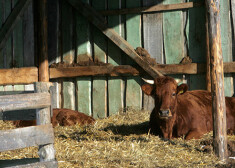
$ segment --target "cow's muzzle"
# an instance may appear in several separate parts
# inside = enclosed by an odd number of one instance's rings
[[[160,109],[159,112],[159,117],[162,119],[167,119],[173,116],[172,115],[172,114],[170,109]]]

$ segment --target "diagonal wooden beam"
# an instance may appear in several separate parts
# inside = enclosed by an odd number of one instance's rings
[[[93,24],[99,29],[113,42],[124,52],[130,57],[142,68],[151,76],[154,78],[155,78],[159,76],[163,76],[160,72],[155,69],[149,64],[142,59],[135,51],[133,47],[125,40],[116,33],[113,29],[109,28],[108,27],[103,16],[96,11],[91,7],[88,5],[83,3],[79,0],[67,0],[74,8],[84,16]]]
[[[179,10],[188,9],[198,7],[200,7],[204,5],[202,2],[186,2],[186,3],[168,4],[159,4],[149,7],[130,8],[123,9],[105,10],[99,11],[101,14],[105,16],[110,15],[119,15],[128,14],[145,13],[150,13],[166,11]]]
[[[23,14],[25,10],[28,6],[32,0],[19,0],[15,6],[13,10],[9,16],[8,17],[4,24],[0,30],[0,51],[4,46],[5,44],[12,32],[17,22],[19,21]]]

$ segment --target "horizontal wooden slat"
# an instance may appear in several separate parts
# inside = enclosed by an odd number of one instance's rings
[[[82,66],[76,67],[58,68],[50,68],[50,77],[51,79],[56,78],[68,77],[87,76],[126,76],[130,75],[133,76],[133,75],[135,76],[139,74],[139,71],[131,66],[125,65],[127,66]]]
[[[18,84],[30,84],[38,81],[38,68],[34,67],[29,67],[25,68],[21,68],[5,69],[0,69],[0,85]]]
[[[39,158],[27,158],[25,159],[9,160],[0,160],[0,165],[5,168],[33,168],[31,167],[36,168],[53,168],[58,167],[58,165],[57,161],[53,161],[39,162]]]
[[[121,66],[82,66],[78,67],[56,68],[50,68],[50,77],[51,79],[58,78],[75,77],[84,76],[135,76],[144,75],[144,72],[131,66],[127,65],[123,65]],[[206,71],[206,65],[204,64],[190,63],[192,64],[158,64],[153,67],[154,68],[159,71],[165,75],[178,74],[198,74],[205,73]],[[227,73],[235,73],[235,62],[232,62],[228,63],[224,63],[224,72]]]
[[[51,124],[47,124],[47,125],[34,126],[22,128],[15,129],[9,130],[0,131],[0,152],[4,151],[17,149],[34,146],[49,144],[54,143],[54,135],[53,128]]]
[[[165,5],[161,4],[159,5],[155,5],[150,7],[132,8],[126,9],[112,10],[98,11],[103,15],[116,15],[127,14],[140,13],[144,13],[157,12],[164,11],[177,10],[188,9],[201,6],[203,5],[203,3],[191,2],[188,2],[184,3],[173,4]]]
[[[31,93],[27,94],[11,95],[0,96],[0,112],[11,111],[15,110],[32,109],[42,108],[49,107],[51,104],[51,98],[49,93]]]

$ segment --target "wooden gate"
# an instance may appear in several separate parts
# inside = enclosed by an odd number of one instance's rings
[[[0,152],[11,150],[19,149],[32,146],[39,146],[39,152],[40,162],[25,164],[21,159],[13,163],[19,167],[57,167],[57,163],[55,160],[55,153],[53,145],[54,141],[54,133],[53,128],[51,122],[50,108],[51,104],[51,97],[49,93],[48,94],[50,83],[35,83],[35,89],[37,93],[22,94],[14,95],[10,95],[0,96],[0,110],[1,108],[0,115],[3,120],[5,113],[9,111],[18,110],[33,109],[37,109],[36,114],[37,126],[34,126],[10,130],[0,131],[0,142],[1,140],[0,148]],[[23,116],[20,110],[18,115],[13,116],[8,120],[24,120],[28,117]],[[10,160],[3,165],[0,166],[6,167],[10,165],[13,166]],[[22,166],[22,162],[24,163]]]

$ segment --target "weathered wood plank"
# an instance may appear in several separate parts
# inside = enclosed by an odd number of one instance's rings
[[[142,95],[141,84],[142,80],[138,77],[128,77],[126,83],[126,106],[127,108],[130,107],[140,110],[142,107]],[[141,24],[140,26],[141,20],[141,16],[139,15],[127,15],[126,18],[126,36],[127,42],[128,42],[135,48],[141,46]],[[127,0],[126,3],[126,7],[137,7],[141,6],[141,1],[139,0]],[[130,64],[135,64],[131,59],[131,63],[128,59],[125,63]]]
[[[35,67],[32,67],[28,68],[23,68],[5,69],[0,69],[0,85],[15,84],[27,84],[35,82],[39,81],[38,80],[38,69]]]
[[[7,20],[5,21],[4,25],[0,30],[0,49],[2,49],[10,36],[17,22],[23,14],[24,11],[28,6],[30,4],[31,0],[20,0],[16,5],[12,12],[11,11],[11,1],[7,0],[5,4]],[[9,14],[9,18],[8,16]]]
[[[53,143],[54,141],[54,137],[53,128],[51,124],[47,124],[47,125],[34,126],[30,127],[21,128],[9,130],[0,131],[0,142],[1,140],[0,148],[0,152],[10,150],[18,149],[27,147],[40,145]]]
[[[122,79],[118,78],[108,78],[108,95],[109,109],[108,111],[110,116],[116,114],[122,109],[124,108],[123,92],[124,86]],[[113,42],[109,41],[108,42],[108,63],[109,63],[116,66],[117,65],[121,65],[122,63],[122,55],[123,55],[121,51]],[[108,19],[108,25],[109,27],[114,29],[120,36],[124,35],[124,30],[121,26],[121,17],[122,16],[119,15],[115,16],[109,16]],[[121,0],[109,0],[108,3],[108,9],[121,9]]]
[[[18,24],[17,22],[13,31],[13,67],[23,67],[23,25],[22,18],[20,18],[18,22]],[[19,0],[14,0],[14,6],[15,4],[16,5]],[[16,7],[16,6],[13,7],[13,8]]]
[[[36,66],[35,65],[35,48],[34,25],[33,8],[33,3],[31,2],[26,10],[25,10],[23,18],[23,33],[24,43],[23,48],[24,56],[23,61],[24,59],[24,67]]]
[[[15,110],[32,109],[49,107],[51,102],[50,95],[49,93],[30,93],[28,94],[10,95],[0,96],[0,111],[3,112]]]
[[[92,108],[94,118],[102,118],[107,117],[108,110],[107,107],[107,82],[105,77],[96,77],[94,78],[93,79],[92,98],[93,105],[92,103],[93,110]],[[93,33],[94,45],[94,59],[106,63],[107,61],[107,54],[106,56],[107,48],[107,40],[105,36],[97,28],[93,26],[92,35]],[[101,0],[97,1],[94,1],[92,2],[92,6],[97,10],[102,10],[106,9],[106,0]]]
[[[1,28],[4,22],[4,1],[0,1],[0,28]],[[4,56],[3,51],[4,50],[0,49],[0,68],[4,68]],[[0,90],[3,90],[3,86],[0,86]]]
[[[194,8],[190,10],[187,11],[187,16],[186,35],[187,39],[188,55],[195,63],[205,63],[206,61],[206,29],[205,25],[206,17],[205,9],[206,8],[203,7],[199,8]],[[205,76],[197,75],[191,75],[189,78],[189,86],[191,90],[205,90],[206,88],[206,83]],[[187,0],[190,1],[196,2],[196,0]]]
[[[223,59],[223,62],[231,62],[233,61],[232,50],[232,35],[231,30],[230,11],[230,0],[221,0],[220,3],[220,10],[221,34],[221,43]],[[231,96],[234,94],[233,81],[231,75],[225,75],[224,78],[224,88],[225,96]]]
[[[119,46],[122,51],[123,51],[136,62],[149,74],[153,77],[160,76],[162,76],[162,74],[155,70],[146,62],[136,53],[133,47],[132,47],[112,29],[108,28],[103,17],[97,12],[92,8],[90,6],[83,3],[79,0],[67,0],[71,5],[81,13],[90,21],[97,27],[111,40],[118,46]]]
[[[90,79],[92,79],[89,77],[82,77],[84,78],[79,78],[79,80],[77,80],[77,88],[79,88],[77,92],[78,110],[79,111],[88,115],[92,115],[91,102],[92,101],[91,98],[91,83]]]
[[[211,70],[212,100],[213,122],[213,147],[216,154],[219,158],[219,159],[224,161],[226,160],[228,156],[227,145],[227,139],[226,116],[226,108],[224,90],[224,86],[223,79],[224,81],[223,68],[223,60],[221,43],[221,39],[220,16],[220,0],[217,0],[213,1],[207,0],[206,3],[207,10],[209,13],[209,38],[210,46],[211,66]]]
[[[76,58],[77,56],[77,62],[88,61],[93,58],[92,57],[92,49],[91,42],[90,25],[88,21],[81,14],[76,11],[76,41],[77,53]],[[78,77],[80,78],[76,78],[76,83],[77,87],[76,92],[77,102],[77,107],[78,111],[82,112],[88,115],[92,115],[92,108],[91,110],[92,105],[91,94],[92,81],[91,77]],[[84,0],[83,2],[89,3],[89,0]]]
[[[71,79],[69,80],[64,80],[62,84],[63,91],[62,95],[63,93],[63,102],[62,104],[63,108],[67,108],[70,109],[75,110],[75,85],[73,80]]]
[[[103,15],[113,15],[130,14],[144,13],[157,12],[166,11],[177,10],[188,9],[202,6],[203,4],[204,3],[196,2],[187,2],[185,3],[181,3],[165,5],[161,4],[154,5],[150,7],[142,7],[136,8],[118,9],[114,10],[98,11]],[[146,0],[144,0],[143,2],[144,4]]]
[[[93,97],[93,117],[96,118],[103,118],[107,117],[107,85],[106,81],[102,78],[96,78],[98,77],[94,78],[93,79],[93,87],[92,91]]]
[[[73,8],[65,1],[59,1],[61,2],[62,18],[62,26],[61,30],[62,36],[62,42],[63,62],[67,63],[71,63],[74,62],[75,58],[74,39],[75,41],[74,30],[74,25]],[[63,92],[63,107],[75,110],[75,86],[74,81],[70,80],[66,81],[65,80],[62,84]]]
[[[40,158],[40,162],[49,161],[54,161],[55,159],[55,152],[54,147],[52,143],[54,143],[54,141],[51,143],[43,144],[39,144],[39,146],[38,153]],[[53,114],[51,107],[46,107],[48,108],[38,109],[36,111],[36,121],[37,125],[43,125],[50,124],[51,122],[51,117]],[[51,83],[47,82],[39,82],[35,83],[35,91],[36,93],[40,93],[49,94],[49,90],[50,90]],[[51,136],[55,137],[54,136],[54,132],[50,132]],[[51,105],[51,102],[50,103]]]
[[[31,167],[36,168],[54,168],[58,167],[58,165],[57,161],[38,162],[35,161],[38,160],[34,158],[32,159],[24,159],[12,160],[8,161],[6,160],[0,161],[0,164],[5,168],[33,168]],[[34,163],[35,162],[37,163]]]
[[[12,49],[12,31],[11,31],[6,39],[4,38],[5,40],[4,39],[5,44],[3,45],[3,42],[1,45],[1,42],[4,40],[0,40],[0,49],[1,48],[5,47],[3,48],[5,49],[4,56],[4,67],[7,68],[12,68],[12,60],[13,56]],[[4,20],[4,24],[2,28],[1,31],[2,29],[3,31],[4,25],[6,25],[7,24],[8,16],[10,16],[11,12],[11,1],[7,0],[5,0],[5,9]],[[4,37],[6,36],[4,36],[6,32],[4,30],[2,33],[2,34]],[[7,28],[6,30],[8,30]]]
[[[16,25],[13,31],[13,59],[12,66],[15,67],[23,67],[23,27],[22,16]],[[14,87],[14,91],[22,91],[24,90],[24,86],[22,85],[15,85]],[[17,4],[18,0],[14,0],[12,1],[13,5],[13,9],[16,4]]]
[[[164,43],[164,47],[166,63],[168,64],[172,64],[179,63],[185,55],[184,48],[184,33],[183,20],[183,16],[182,11],[176,11],[172,12],[168,12],[163,14],[163,23]],[[181,3],[184,1],[182,0],[166,0],[162,3],[167,4],[177,3]]]
[[[162,25],[163,19],[163,14],[161,13],[154,13],[149,14],[143,14],[143,36],[144,45],[143,43],[144,48],[148,51],[152,58],[155,58],[158,63],[163,64],[164,62],[163,43],[163,29]],[[144,109],[147,110],[152,111],[155,105],[154,98],[145,94],[144,95]],[[143,4],[146,8],[152,6],[157,5],[162,5],[162,0],[147,0],[143,1]]]

